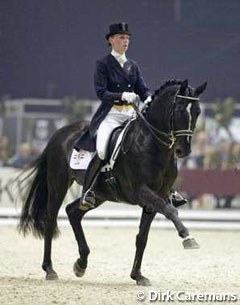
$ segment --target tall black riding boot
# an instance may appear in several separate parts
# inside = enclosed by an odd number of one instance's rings
[[[99,158],[97,154],[93,157],[93,158],[88,166],[85,176],[80,204],[80,209],[83,210],[87,210],[91,208],[94,208],[95,204],[95,194],[93,190],[92,190],[94,186],[98,176],[100,170],[104,163],[104,161]]]
[[[169,200],[169,204],[170,202],[175,208],[176,206],[176,208],[181,206],[187,203],[188,201],[180,194],[176,191],[172,190],[171,189],[171,193],[168,200]]]

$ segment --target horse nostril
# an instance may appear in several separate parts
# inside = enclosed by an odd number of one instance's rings
[[[180,148],[176,148],[176,153],[177,155],[181,155],[182,151]]]

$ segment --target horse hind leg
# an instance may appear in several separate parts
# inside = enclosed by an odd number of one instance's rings
[[[74,272],[77,277],[81,277],[84,276],[88,263],[88,255],[90,254],[90,250],[88,246],[82,226],[81,221],[83,217],[89,210],[80,210],[79,207],[80,202],[80,198],[78,198],[78,199],[71,203],[67,205],[66,210],[68,217],[74,233],[78,246],[80,256],[74,264],[73,269]],[[95,208],[99,206],[102,202],[98,201],[96,204]]]
[[[46,280],[54,280],[58,279],[58,275],[57,274],[53,268],[51,257],[52,244],[52,240],[54,235],[54,231],[56,230],[57,222],[57,213],[53,213],[55,214],[48,215],[46,221],[45,227],[44,246],[44,256],[42,266],[43,269],[46,273]]]
[[[68,217],[74,233],[78,246],[80,257],[74,264],[73,269],[74,272],[77,277],[82,277],[85,273],[87,267],[88,259],[88,255],[90,254],[90,250],[87,244],[83,230],[81,223],[82,218],[87,211],[81,210],[79,209],[80,199],[79,197],[78,199],[71,203],[67,205],[66,210]]]
[[[52,240],[55,235],[56,237],[58,233],[57,230],[57,216],[63,200],[67,191],[67,187],[65,190],[62,186],[62,191],[57,194],[55,193],[49,194],[48,199],[48,205],[46,213],[47,213],[46,218],[45,224],[44,245],[44,254],[42,266],[43,269],[46,273],[46,280],[57,280],[58,276],[56,272],[53,268],[52,259],[51,261],[52,244]]]

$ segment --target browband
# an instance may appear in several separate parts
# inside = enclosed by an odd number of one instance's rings
[[[191,100],[195,100],[196,101],[200,99],[197,97],[193,97],[178,95],[175,96],[177,97]]]

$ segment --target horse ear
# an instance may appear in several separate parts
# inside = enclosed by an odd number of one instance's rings
[[[207,82],[204,82],[204,83],[197,87],[194,92],[194,96],[198,96],[203,92],[204,92],[207,86]]]
[[[188,86],[188,79],[185,79],[182,83],[182,86],[185,90]]]
[[[188,81],[186,78],[181,84],[179,91],[181,95],[182,93],[184,96],[185,92],[186,88],[187,90],[188,85]]]

